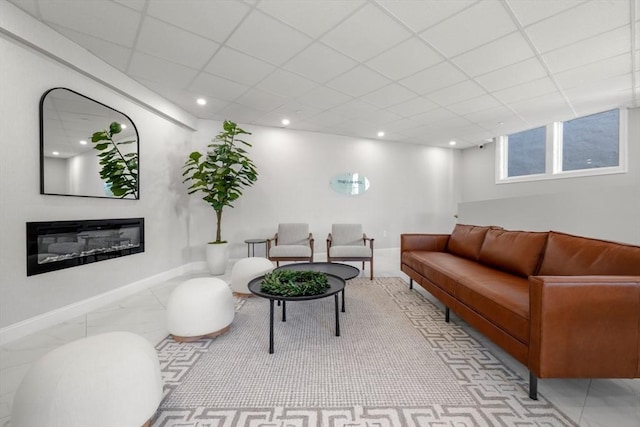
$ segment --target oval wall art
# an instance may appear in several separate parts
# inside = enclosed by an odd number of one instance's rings
[[[368,178],[358,173],[342,173],[331,178],[330,185],[332,189],[338,193],[352,196],[362,194],[367,191],[370,185]]]

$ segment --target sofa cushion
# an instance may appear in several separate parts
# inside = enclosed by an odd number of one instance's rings
[[[457,224],[452,232],[448,242],[447,249],[449,253],[473,260],[478,260],[478,258],[482,244],[486,234],[490,227],[486,226],[478,226],[461,224]]]
[[[490,268],[477,263],[478,268],[474,268],[472,274],[464,274],[456,286],[456,296],[458,301],[488,320],[521,342],[527,344],[529,340],[530,315],[529,310],[529,288],[528,279]]]
[[[636,246],[577,236],[551,231],[549,235],[547,245],[538,275],[558,275],[562,276],[575,275],[640,275],[640,247]]]
[[[411,252],[405,252],[402,256],[402,263],[408,266],[414,270],[450,295],[455,295],[455,286],[458,280],[462,278],[461,272],[466,271],[479,263],[471,261],[449,253],[442,252],[420,251],[413,251]]]
[[[479,261],[484,264],[524,277],[535,274],[540,262],[547,238],[548,233],[541,232],[510,231],[498,229],[489,229],[486,234],[479,255]]]

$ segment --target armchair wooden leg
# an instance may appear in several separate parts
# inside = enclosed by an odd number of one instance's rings
[[[371,259],[370,262],[370,280],[373,280],[373,259]],[[363,263],[364,265],[364,262]],[[364,269],[364,266],[363,267]]]

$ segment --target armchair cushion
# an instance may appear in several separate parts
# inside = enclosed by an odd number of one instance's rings
[[[372,258],[372,252],[370,248],[362,245],[341,245],[339,246],[331,246],[329,250],[330,250],[330,256],[333,258],[344,258],[348,257],[359,258]]]
[[[333,224],[331,236],[332,238],[332,245],[338,246],[351,245],[358,245],[362,246],[364,245],[362,224]]]
[[[279,245],[271,247],[269,252],[269,256],[273,258],[285,258],[294,257],[307,258],[311,257],[311,249],[309,245]]]
[[[278,238],[277,245],[309,245],[309,226],[305,223],[284,223],[278,225]]]

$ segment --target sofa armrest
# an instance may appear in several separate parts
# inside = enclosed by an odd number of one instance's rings
[[[450,235],[448,234],[401,234],[401,254],[406,251],[426,251],[445,252]]]
[[[543,378],[568,378],[572,377],[593,378],[632,378],[640,376],[640,276],[531,276],[529,280],[530,290],[530,322],[529,369],[537,376]]]

